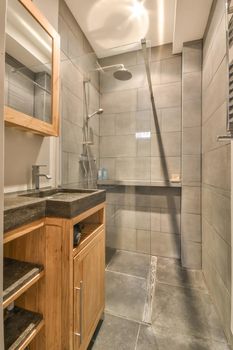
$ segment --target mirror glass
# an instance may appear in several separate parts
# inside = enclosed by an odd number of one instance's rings
[[[53,41],[51,37],[19,0],[8,0],[6,35],[6,45],[5,96],[5,105],[25,114],[48,123],[52,123],[51,104],[52,62],[52,49]]]

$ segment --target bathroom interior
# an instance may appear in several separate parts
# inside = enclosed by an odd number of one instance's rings
[[[0,286],[2,307],[0,313],[0,349],[24,350],[228,350],[233,348],[233,316],[231,224],[231,177],[233,125],[232,115],[233,79],[233,0],[72,0],[0,0],[0,231]]]

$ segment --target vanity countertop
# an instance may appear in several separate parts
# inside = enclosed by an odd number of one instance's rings
[[[51,189],[45,189],[38,191],[29,191],[5,194],[4,199],[4,232],[6,232],[44,217],[57,217],[70,219],[91,208],[105,201],[106,197],[105,190],[65,189]]]

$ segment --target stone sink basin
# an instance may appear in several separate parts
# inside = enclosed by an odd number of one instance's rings
[[[56,189],[39,190],[35,190],[31,192],[29,192],[25,194],[19,196],[26,197],[41,198],[59,200],[72,200],[85,197],[98,192],[98,190],[90,189],[66,189],[54,188]]]
[[[71,219],[87,210],[92,208],[106,201],[106,194],[104,190],[94,189],[80,189],[48,188],[46,189],[29,191],[25,192],[6,195],[4,199],[4,232],[5,232],[45,217],[55,217]]]

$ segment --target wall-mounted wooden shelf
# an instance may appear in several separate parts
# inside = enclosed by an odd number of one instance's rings
[[[22,350],[26,348],[40,331],[44,325],[43,317],[41,314],[29,311],[18,307],[14,307],[13,311],[5,311],[4,320],[4,334],[5,350],[9,349],[14,350]]]
[[[3,308],[5,308],[11,303],[15,300],[40,279],[44,276],[44,271],[43,266],[36,264],[29,263],[20,261],[13,259],[8,258],[4,258],[4,277],[3,304]]]

